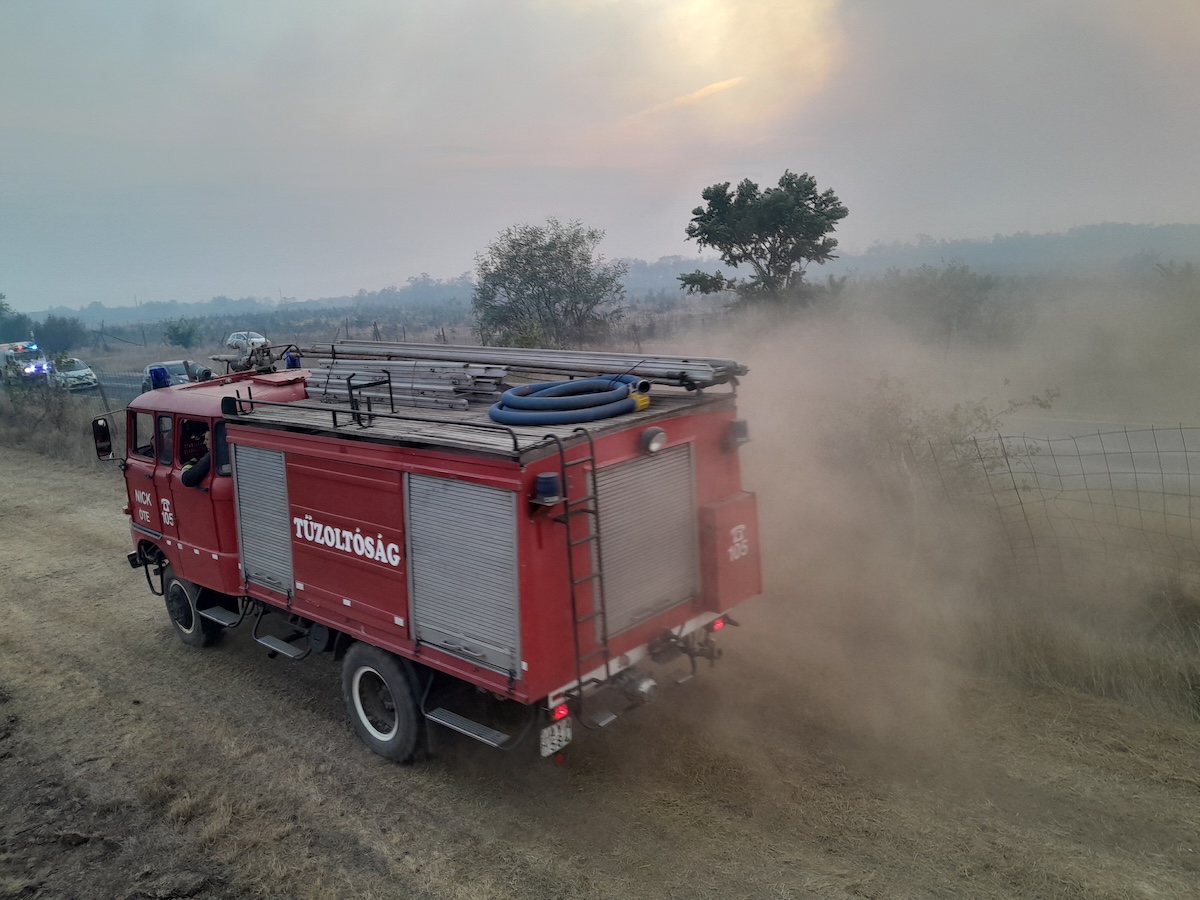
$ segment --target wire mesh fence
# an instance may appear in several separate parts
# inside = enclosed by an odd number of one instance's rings
[[[141,393],[144,376],[142,372],[129,372],[125,371],[107,372],[100,369],[95,369],[100,385],[99,390],[92,392],[101,406],[107,405],[110,409],[123,407]]]
[[[1200,587],[1200,428],[1178,426],[1117,430],[1064,438],[995,435],[937,446],[906,446],[902,460],[908,474],[919,481],[924,492],[944,498],[953,510],[965,505],[988,510],[995,533],[991,536],[1005,544],[1014,559],[1046,576],[1087,572],[1104,578],[1104,573],[1138,567],[1171,576],[1189,587]]]
[[[86,446],[83,458],[92,458],[91,430],[89,420],[108,413],[109,425],[113,440],[113,451],[118,459],[125,456],[125,413],[121,411],[142,392],[143,372],[107,372],[94,367],[98,384],[93,388],[80,389],[68,391],[55,390],[53,396],[59,397],[60,401],[40,403],[40,406],[52,407],[61,402],[67,404],[63,412],[70,411],[60,426],[75,431],[83,427]],[[74,426],[66,426],[66,421],[74,421]]]

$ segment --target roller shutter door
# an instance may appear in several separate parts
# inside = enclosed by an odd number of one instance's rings
[[[685,445],[596,470],[596,475],[603,570],[603,585],[610,635],[618,633],[662,611],[695,596],[698,589],[698,547],[691,445]]]
[[[407,535],[410,576],[411,617],[418,641],[504,672],[520,673],[518,578],[516,536],[516,493],[446,478],[410,474],[406,476]]]
[[[238,515],[238,533],[242,573],[246,581],[286,594],[294,593],[294,580],[291,547],[291,521],[283,453],[234,444],[233,449],[233,467]]]

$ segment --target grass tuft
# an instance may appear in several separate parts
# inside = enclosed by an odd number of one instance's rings
[[[1076,598],[1047,590],[1012,600],[994,602],[979,619],[975,636],[976,659],[985,669],[1035,686],[1077,691],[1129,704],[1148,712],[1200,722],[1200,601],[1169,583],[1142,593],[1139,598],[1115,608],[1108,599],[1095,595],[1089,605]],[[1125,597],[1140,596],[1127,588]]]
[[[26,449],[47,458],[89,468],[99,468],[102,464],[96,459],[91,428],[94,403],[88,402],[89,398],[76,396],[45,383],[32,385],[0,385],[0,447]]]

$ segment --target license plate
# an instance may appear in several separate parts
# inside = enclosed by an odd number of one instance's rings
[[[540,733],[540,753],[542,757],[547,757],[567,746],[572,741],[572,725],[571,718],[567,717],[542,729]]]

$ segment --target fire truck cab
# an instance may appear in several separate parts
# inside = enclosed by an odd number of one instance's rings
[[[402,762],[411,758],[436,725],[507,750],[535,732],[541,756],[557,755],[573,739],[575,725],[598,728],[657,693],[652,663],[683,662],[693,675],[698,661],[719,658],[714,634],[732,621],[731,609],[761,591],[755,497],[742,489],[738,455],[747,427],[736,415],[736,381],[746,370],[729,360],[344,341],[303,351],[313,368],[264,368],[142,394],[126,409],[124,470],[133,545],[130,566],[142,569],[184,643],[200,647],[244,623],[270,654],[297,659],[326,651],[342,659],[342,693],[356,732],[373,751]],[[113,459],[112,423],[106,415],[94,423],[98,456]],[[567,409],[597,389],[604,408]],[[558,383],[526,383],[548,372],[567,377]]]

